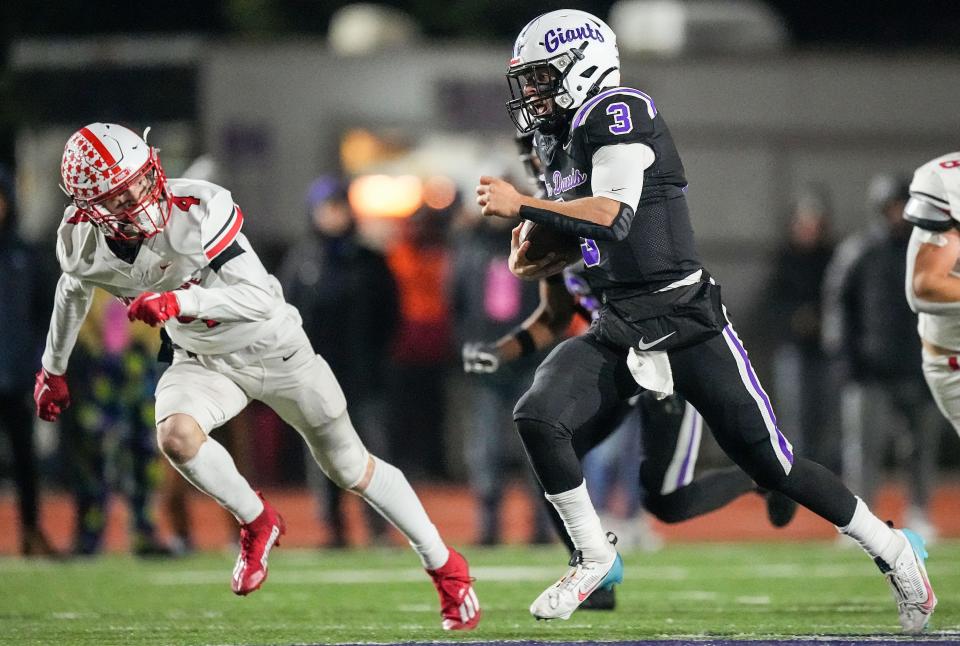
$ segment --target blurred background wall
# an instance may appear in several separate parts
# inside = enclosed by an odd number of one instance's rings
[[[219,182],[231,188],[250,216],[247,234],[272,246],[288,243],[303,230],[303,189],[317,173],[339,171],[449,177],[468,195],[480,173],[519,173],[511,142],[511,128],[503,107],[509,39],[478,41],[467,27],[457,40],[422,37],[409,13],[373,13],[355,18],[333,15],[327,39],[278,34],[253,40],[192,35],[113,35],[61,38],[20,38],[9,47],[9,73],[21,112],[13,125],[14,162],[20,173],[22,228],[31,239],[50,235],[64,201],[56,186],[57,161],[65,137],[80,124],[101,118],[126,122],[140,129],[152,125],[151,140],[161,145],[168,174],[176,176],[198,155],[209,154],[220,162]],[[701,252],[722,282],[734,313],[756,300],[770,251],[782,239],[790,203],[804,186],[816,183],[831,196],[836,230],[841,234],[862,226],[868,219],[865,194],[868,179],[878,172],[905,172],[954,146],[960,57],[915,49],[816,48],[791,45],[784,19],[759,3],[625,2],[612,6],[611,23],[619,14],[625,30],[659,20],[667,26],[639,35],[622,36],[624,82],[650,93],[672,129],[688,172],[690,201]],[[677,9],[696,5],[708,16],[676,18]],[[401,18],[411,24],[407,32],[393,34],[389,24]],[[663,36],[679,23],[686,25],[687,35]],[[514,33],[533,9],[504,31]],[[758,12],[767,22],[756,26],[749,22]]]

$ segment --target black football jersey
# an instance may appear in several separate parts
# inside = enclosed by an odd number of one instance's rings
[[[581,240],[587,276],[594,289],[600,292],[640,293],[653,290],[685,277],[702,267],[696,251],[685,197],[686,181],[682,164],[666,124],[648,95],[636,89],[622,87],[606,90],[586,102],[575,114],[566,132],[559,136],[536,133],[534,145],[543,166],[547,199],[568,201],[591,196],[592,158],[600,147],[626,143],[643,143],[653,150],[656,159],[649,168],[636,170],[637,182],[642,181],[642,194],[627,237],[621,241]]]

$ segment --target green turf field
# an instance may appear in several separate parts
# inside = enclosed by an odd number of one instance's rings
[[[400,549],[335,552],[276,550],[271,557],[271,575],[264,588],[247,598],[237,598],[228,589],[234,556],[214,552],[174,561],[143,561],[120,555],[60,564],[12,559],[0,559],[0,643],[21,645],[262,644],[305,644],[367,641],[502,640],[603,640],[673,638],[688,636],[741,638],[801,636],[815,634],[898,634],[895,606],[883,579],[862,552],[822,543],[797,544],[726,544],[672,545],[655,554],[625,553],[626,577],[614,612],[578,612],[567,622],[535,622],[526,611],[530,601],[565,569],[564,554],[560,548],[468,549],[484,614],[479,630],[463,635],[440,631],[436,594],[411,553]],[[960,540],[936,545],[927,564],[940,601],[931,634],[960,640]]]

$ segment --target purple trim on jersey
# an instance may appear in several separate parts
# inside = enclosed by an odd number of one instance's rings
[[[674,490],[684,487],[691,481],[693,466],[691,463],[695,446],[699,444],[701,432],[701,424],[702,420],[698,412],[691,407],[690,410],[692,417],[692,427],[683,462],[678,474],[677,483]]]
[[[755,393],[760,397],[774,427],[768,430],[775,432],[780,451],[792,466],[794,459],[791,446],[779,429],[777,420],[767,395],[759,383],[745,350],[731,325],[728,324],[722,332],[737,351],[743,361],[746,374],[749,380],[749,384]]]
[[[601,93],[587,101],[578,111],[575,115],[573,120],[572,129],[578,128],[586,118],[594,106],[604,99],[615,94],[625,94],[638,96],[648,103],[649,109],[653,112],[651,118],[657,115],[657,110],[652,98],[644,92],[631,88],[625,88],[621,87],[608,90]]]

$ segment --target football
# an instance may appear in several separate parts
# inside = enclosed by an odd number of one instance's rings
[[[526,241],[531,242],[526,254],[528,260],[537,261],[545,257],[548,253],[553,252],[566,259],[568,263],[577,259],[581,256],[580,241],[578,237],[564,233],[548,226],[538,224],[528,220],[524,220],[521,226],[519,237],[521,244]]]

